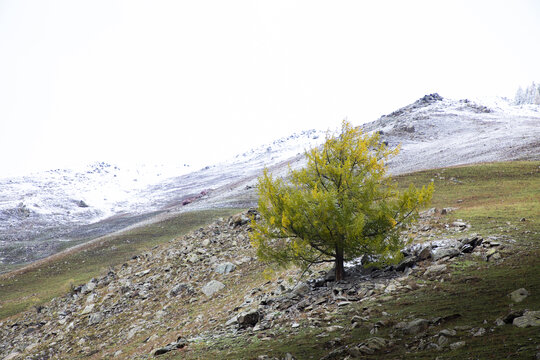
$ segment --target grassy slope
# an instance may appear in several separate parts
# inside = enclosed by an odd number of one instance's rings
[[[487,263],[479,259],[462,259],[453,264],[452,278],[442,283],[426,282],[426,286],[378,305],[362,302],[342,309],[328,322],[323,322],[323,326],[341,324],[348,330],[315,337],[324,331],[322,327],[272,330],[261,338],[260,334],[244,335],[239,338],[226,338],[190,345],[187,349],[167,354],[159,358],[168,359],[179,358],[196,359],[201,358],[252,359],[263,354],[282,357],[289,351],[298,359],[317,359],[331,351],[332,347],[325,344],[339,336],[343,344],[356,344],[371,336],[367,327],[350,330],[350,317],[354,314],[363,315],[367,306],[375,310],[370,319],[371,324],[380,319],[418,317],[431,318],[459,313],[461,317],[441,325],[435,331],[460,325],[494,328],[494,332],[478,338],[467,337],[467,347],[454,351],[428,351],[408,354],[403,346],[396,346],[387,353],[364,357],[370,359],[423,358],[427,359],[512,358],[532,358],[540,341],[539,328],[519,329],[512,326],[494,327],[493,320],[507,314],[510,308],[507,293],[524,286],[532,294],[523,302],[513,307],[540,310],[540,206],[538,200],[540,189],[540,162],[520,162],[479,165],[427,171],[398,177],[398,182],[405,187],[411,182],[421,186],[434,178],[436,189],[433,207],[460,207],[445,218],[446,223],[460,218],[472,224],[472,231],[486,237],[491,234],[505,235],[517,241],[512,249],[503,250],[504,261],[500,264]],[[40,303],[67,290],[71,283],[79,284],[107,269],[111,262],[121,263],[132,255],[141,252],[157,243],[166,241],[223,214],[212,212],[188,214],[164,223],[154,225],[114,239],[96,248],[8,280],[0,279],[0,318],[32,305]],[[247,290],[260,285],[265,281],[261,275],[262,267],[255,264],[251,272],[221,302],[238,303]],[[210,304],[188,305],[185,310],[194,317]],[[377,336],[388,337],[392,327],[381,328]],[[158,345],[167,343],[169,334],[161,334]],[[133,343],[133,349],[123,348],[126,355],[140,345]],[[212,302],[212,306],[219,308],[225,305]],[[382,317],[382,311],[389,313],[391,317]],[[413,339],[401,339],[401,344]],[[16,305],[21,298],[23,305]],[[148,352],[155,346],[149,345]]]
[[[181,214],[176,217],[118,235],[96,243],[84,250],[52,261],[48,261],[26,272],[10,277],[4,276],[0,278],[0,320],[25,310],[30,307],[39,305],[68,291],[72,285],[81,284],[102,273],[110,267],[121,264],[133,256],[141,253],[160,243],[189,232],[206,224],[222,216],[228,216],[241,210],[237,209],[223,209],[219,210],[190,212]]]
[[[384,354],[379,353],[363,358],[368,359],[435,359],[471,359],[532,358],[537,351],[536,346],[540,345],[540,333],[537,328],[520,329],[510,325],[495,327],[494,320],[507,314],[510,309],[523,309],[540,310],[540,169],[540,162],[514,162],[469,166],[432,170],[402,176],[396,179],[403,188],[412,182],[419,186],[434,179],[436,188],[432,206],[439,207],[459,207],[444,219],[447,223],[461,218],[472,225],[471,231],[486,237],[490,235],[504,235],[517,241],[512,249],[502,250],[504,261],[496,264],[472,257],[461,258],[451,265],[452,271],[451,277],[443,283],[427,281],[424,287],[380,304],[355,304],[336,314],[331,324],[343,325],[346,329],[350,329],[350,316],[365,314],[365,307],[376,309],[369,322],[386,319],[431,318],[460,314],[459,318],[444,323],[430,330],[434,334],[443,329],[457,326],[484,327],[489,333],[480,337],[471,337],[465,329],[459,335],[468,342],[466,347],[452,351],[447,347],[442,351],[429,350],[409,353],[403,345],[415,341],[412,337],[399,339],[398,344]],[[204,343],[190,345],[189,349],[167,354],[164,359],[188,359],[209,358],[232,359],[253,359],[262,354],[283,357],[288,351],[298,359],[318,359],[332,350],[327,341],[339,338],[342,344],[357,344],[372,336],[366,327],[332,333],[321,337],[315,337],[325,330],[315,327],[296,331],[291,329],[267,333],[262,339],[256,334],[247,334],[239,338],[226,338]],[[532,294],[520,304],[512,304],[506,294],[520,287],[524,287]],[[376,336],[389,338],[392,326],[382,328]],[[384,311],[391,316],[379,315]]]

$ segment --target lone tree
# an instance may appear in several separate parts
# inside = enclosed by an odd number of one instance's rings
[[[295,264],[306,270],[315,263],[334,262],[336,281],[345,278],[344,262],[365,255],[372,255],[381,264],[399,261],[400,251],[406,242],[399,233],[418,216],[419,207],[426,205],[430,202],[433,190],[433,184],[418,190],[411,184],[407,191],[400,192],[386,173],[386,161],[399,152],[397,148],[392,150],[379,141],[379,134],[367,135],[344,120],[340,135],[334,136],[328,134],[323,146],[306,152],[307,166],[299,170],[290,170],[287,179],[273,178],[266,168],[258,183],[260,221],[253,223],[252,242],[261,260],[283,266]]]

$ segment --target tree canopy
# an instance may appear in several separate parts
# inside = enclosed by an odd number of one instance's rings
[[[399,261],[400,251],[407,241],[401,235],[402,230],[417,218],[419,208],[430,203],[433,190],[433,184],[417,189],[411,184],[407,191],[400,192],[386,171],[387,161],[398,153],[398,148],[390,149],[380,141],[378,134],[365,134],[344,120],[339,135],[327,134],[325,143],[319,148],[315,148],[306,152],[307,166],[298,170],[289,169],[289,176],[285,178],[274,178],[266,168],[258,182],[258,208],[262,219],[253,223],[252,242],[261,260],[284,266],[294,264],[306,269],[314,263],[335,262],[336,281],[345,278],[344,262],[365,255],[375,256],[381,264]]]

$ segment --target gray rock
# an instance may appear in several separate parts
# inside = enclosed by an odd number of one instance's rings
[[[75,202],[78,207],[84,208],[88,208],[90,206],[83,201],[84,200],[80,200]]]
[[[439,335],[442,335],[446,337],[453,337],[457,335],[457,332],[455,330],[451,329],[444,329],[439,332]]]
[[[310,287],[304,282],[299,282],[294,288],[292,292],[293,294],[298,295],[303,295],[307,294],[310,290]]]
[[[429,266],[426,270],[424,274],[426,277],[439,275],[446,271],[447,267],[447,265],[445,264],[441,264],[439,265],[435,265]]]
[[[171,288],[171,289],[168,294],[169,297],[174,297],[182,293],[183,292],[188,291],[190,287],[188,283],[180,283]]]
[[[92,304],[87,305],[83,310],[81,313],[83,315],[88,314],[92,312],[95,306],[96,305],[92,303]]]
[[[237,266],[229,262],[227,262],[225,263],[220,264],[215,268],[215,272],[219,274],[223,274],[224,275],[229,273],[235,270]]]
[[[522,328],[536,326],[540,326],[540,311],[527,311],[520,317],[516,317],[513,321],[513,325]]]
[[[427,247],[425,247],[420,251],[419,252],[417,256],[418,256],[418,260],[423,261],[421,260],[426,260],[431,258],[431,247],[429,246]]]
[[[465,341],[459,341],[454,343],[453,343],[449,345],[451,350],[455,350],[463,347],[467,344],[466,343]]]
[[[91,279],[89,282],[82,287],[81,292],[83,294],[87,294],[91,292],[95,289],[97,281],[95,279]]]
[[[91,326],[100,323],[103,319],[104,317],[102,313],[101,312],[97,312],[90,315],[88,322],[88,324]]]
[[[511,299],[513,301],[517,303],[518,303],[524,300],[529,294],[529,293],[526,289],[522,288],[521,288],[519,289],[518,289],[509,294],[509,296]]]
[[[152,351],[151,355],[154,356],[165,354],[173,350],[178,349],[184,348],[187,344],[186,340],[181,338],[177,338],[179,339],[175,342],[169,344],[164,347],[156,349],[157,350]]]
[[[416,263],[418,259],[414,256],[406,256],[397,266],[396,264],[395,270],[398,271],[402,272],[403,271],[407,268],[412,268]]]
[[[232,216],[228,224],[234,228],[247,224],[250,220],[248,216],[244,214],[240,214]]]
[[[481,328],[472,331],[472,335],[475,337],[479,337],[485,335],[486,331],[486,329],[481,327]]]
[[[466,253],[471,253],[474,249],[474,247],[470,244],[466,244],[464,245],[460,248],[460,250],[461,252]]]
[[[425,319],[416,319],[409,322],[401,322],[396,325],[395,328],[402,331],[403,333],[408,334],[416,334],[427,329],[429,325],[429,321]]]
[[[432,260],[436,261],[444,257],[448,257],[451,258],[456,256],[460,254],[460,253],[459,249],[452,247],[445,247],[441,248],[438,248],[432,249],[431,254]]]
[[[447,337],[443,335],[439,336],[439,337],[437,342],[440,347],[442,347],[446,345],[449,341]]]
[[[350,356],[356,357],[360,357],[364,355],[370,355],[385,348],[389,345],[389,341],[383,338],[377,337],[373,337],[368,339],[362,343],[354,347],[350,348],[348,352]]]
[[[461,239],[461,243],[463,246],[468,245],[469,245],[474,248],[482,244],[483,240],[482,238],[477,236],[473,236],[473,237]]]
[[[200,290],[208,297],[210,297],[224,288],[226,288],[224,284],[216,280],[213,280],[209,282]]]
[[[15,351],[11,353],[4,358],[4,360],[11,360],[15,359],[19,357],[20,353],[16,351]]]
[[[523,316],[524,312],[523,310],[514,310],[516,311],[512,311],[509,313],[502,319],[505,324],[512,324],[515,318]]]
[[[194,253],[192,253],[187,257],[187,261],[189,261],[191,263],[195,263],[199,261],[200,259],[198,255]]]

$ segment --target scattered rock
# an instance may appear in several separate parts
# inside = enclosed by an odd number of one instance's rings
[[[92,304],[87,305],[83,310],[81,313],[83,315],[88,314],[92,312],[95,306],[96,305],[92,303]]]
[[[90,206],[86,204],[83,200],[78,200],[80,201],[76,201],[76,205],[81,208],[87,208]]]
[[[219,264],[215,269],[215,271],[216,273],[225,275],[228,274],[236,269],[236,265],[233,264],[229,262],[227,262],[225,263]]]
[[[191,288],[189,284],[187,283],[180,283],[171,288],[171,289],[168,294],[169,297],[174,297],[184,292],[190,291]]]
[[[14,352],[13,352],[8,355],[3,359],[6,360],[12,360],[18,358],[20,354],[20,353],[16,351]]]
[[[101,312],[97,312],[90,315],[88,323],[90,326],[100,323],[103,319],[104,317],[102,313]]]
[[[460,253],[459,249],[452,247],[445,247],[441,248],[436,248],[431,251],[431,258],[435,261],[436,261],[442,258],[447,257],[451,258],[456,256],[460,254]]]
[[[424,247],[418,254],[418,260],[422,261],[425,260],[431,259],[431,246],[427,246],[429,247]]]
[[[310,290],[310,289],[309,285],[304,282],[300,282],[294,287],[292,293],[295,295],[303,295],[307,294]]]
[[[361,343],[356,346],[352,347],[348,350],[349,355],[356,357],[360,357],[364,355],[371,355],[386,348],[389,344],[389,341],[383,338],[377,337],[372,337]]]
[[[209,281],[201,290],[207,297],[211,297],[212,296],[224,288],[226,288],[224,284],[216,280]]]
[[[472,336],[477,337],[479,337],[485,335],[486,331],[486,329],[481,327],[481,328],[473,330],[471,333],[472,333]]]
[[[513,325],[522,328],[536,326],[540,326],[540,311],[528,311],[524,312],[523,316],[514,318],[513,323]]]
[[[456,350],[465,346],[466,344],[466,342],[464,341],[459,341],[457,342],[451,343],[449,346],[451,350]]]
[[[247,327],[251,327],[258,323],[259,321],[262,317],[260,312],[256,310],[254,311],[247,312],[240,314],[237,318],[237,322],[239,326],[243,328]]]
[[[511,299],[513,301],[517,303],[518,303],[524,300],[529,294],[529,293],[526,289],[522,288],[521,288],[519,289],[518,289],[509,294],[509,296]]]
[[[406,334],[416,334],[427,329],[429,325],[430,322],[428,320],[419,318],[421,319],[416,319],[409,322],[402,322],[398,323],[395,327],[395,329],[399,330]]]
[[[439,275],[443,273],[447,270],[447,265],[445,264],[440,264],[438,265],[432,265],[428,267],[424,273],[424,276],[429,277],[431,276],[435,276]]]
[[[239,214],[232,216],[228,224],[234,228],[241,226],[248,223],[250,220],[248,216],[242,213],[243,214]]]
[[[451,329],[444,329],[439,332],[439,336],[440,335],[447,337],[453,337],[457,335],[457,332],[455,330]]]
[[[523,316],[524,311],[522,310],[514,310],[516,311],[512,311],[509,313],[502,319],[505,324],[512,324],[515,318]]]
[[[415,265],[418,260],[418,258],[414,256],[407,256],[395,267],[396,271],[398,271],[402,272],[407,268],[411,268]]]

